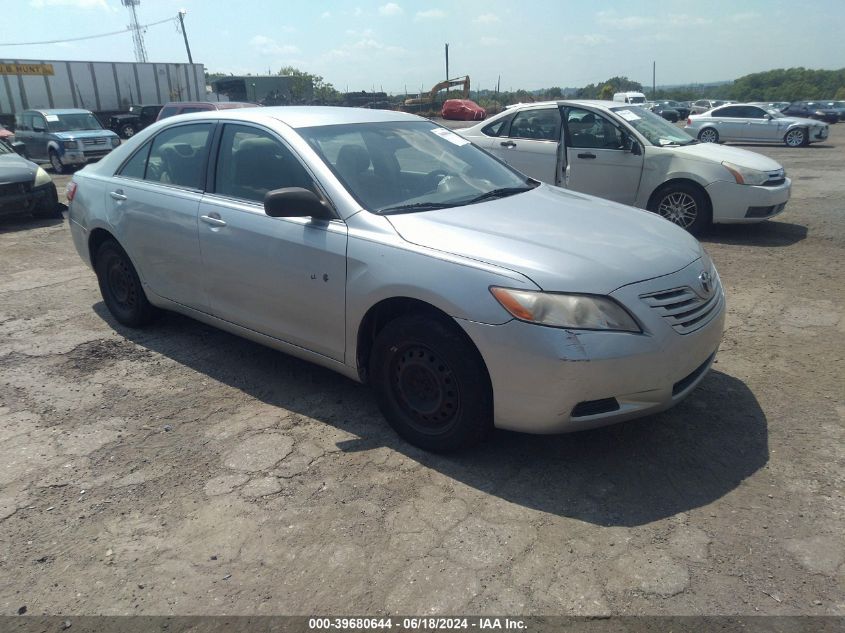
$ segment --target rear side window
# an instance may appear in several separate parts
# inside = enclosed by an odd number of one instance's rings
[[[144,179],[150,181],[165,183],[193,189],[202,189],[205,164],[212,123],[199,123],[197,124],[179,125],[164,130],[153,139]]]
[[[164,118],[172,116],[178,113],[178,106],[166,106],[162,108],[160,114],[160,118]]]
[[[151,144],[149,141],[127,161],[119,171],[119,175],[127,178],[144,179],[147,162],[147,158],[149,154]]]
[[[728,106],[713,111],[712,116],[717,117],[722,117],[735,118],[743,116],[742,112],[742,108],[734,106]]]
[[[179,114],[185,114],[204,111],[211,109],[212,108],[208,108],[197,106],[188,106],[183,108],[179,112]]]

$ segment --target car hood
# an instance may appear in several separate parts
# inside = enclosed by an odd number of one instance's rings
[[[113,132],[108,130],[103,129],[101,130],[86,130],[60,132],[51,133],[59,140],[67,140],[87,138],[115,137],[117,135]]]
[[[672,223],[652,213],[589,196],[572,193],[556,187],[541,185],[532,191],[492,201],[440,210],[386,216],[402,238],[413,244],[481,261],[521,273],[528,277],[544,290],[606,294],[624,285],[672,273],[684,267],[701,256],[701,248],[696,239]]]
[[[38,166],[26,159],[16,154],[4,154],[0,156],[0,184],[3,184],[34,181]]]
[[[737,147],[720,145],[715,143],[697,143],[689,145],[669,148],[675,152],[695,160],[711,162],[718,162],[727,161],[739,166],[761,171],[775,171],[783,167],[776,161],[761,154]]]

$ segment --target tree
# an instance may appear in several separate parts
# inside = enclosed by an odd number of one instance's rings
[[[603,86],[599,95],[599,99],[604,100],[612,100],[614,93],[614,87],[608,83]]]
[[[278,75],[291,77],[291,98],[294,103],[301,103],[310,100],[320,103],[339,103],[342,99],[340,94],[331,83],[326,82],[322,76],[316,75],[303,71],[292,66],[285,66],[279,70]]]
[[[844,85],[838,89],[834,96],[835,100],[845,100],[845,85]]]

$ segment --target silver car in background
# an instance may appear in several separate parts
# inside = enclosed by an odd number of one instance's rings
[[[688,395],[709,370],[723,333],[724,298],[716,268],[693,236],[655,214],[545,185],[526,177],[450,131],[414,115],[366,109],[285,107],[206,112],[169,118],[142,131],[96,165],[78,171],[68,188],[70,228],[79,255],[95,269],[105,304],[118,323],[134,328],[150,324],[160,309],[173,310],[371,384],[387,421],[407,440],[428,450],[453,450],[479,441],[494,427],[537,433],[563,432],[608,424],[667,409]]]
[[[752,104],[733,104],[716,108],[703,114],[689,116],[684,130],[702,142],[760,142],[783,143],[790,147],[799,147],[826,140],[829,133],[829,125],[817,120],[786,116],[775,109]]]

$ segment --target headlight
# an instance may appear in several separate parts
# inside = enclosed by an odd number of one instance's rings
[[[737,184],[757,185],[761,185],[767,182],[769,177],[767,172],[760,171],[736,165],[724,160],[721,164],[731,173]]]
[[[114,137],[111,139],[111,143],[112,147],[117,147],[119,146],[121,142],[119,138],[118,137]]]
[[[51,182],[51,178],[49,174],[45,170],[40,167],[38,167],[36,172],[34,184],[35,187],[39,187],[43,185],[47,184]]]
[[[65,149],[77,149],[78,147],[78,142],[75,140],[67,140],[62,142]]]
[[[641,332],[640,328],[628,312],[613,300],[607,297],[571,294],[562,294],[520,290],[497,287],[491,287],[490,291],[499,303],[515,318],[529,322],[553,327],[596,330],[612,330],[634,332]]]

